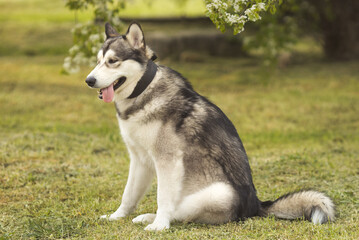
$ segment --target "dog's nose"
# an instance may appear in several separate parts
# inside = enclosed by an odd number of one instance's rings
[[[92,77],[87,77],[85,81],[86,82],[88,86],[93,87],[94,86],[96,82],[96,78],[95,78],[91,76]]]

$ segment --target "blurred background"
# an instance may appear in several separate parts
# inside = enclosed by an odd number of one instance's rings
[[[35,56],[42,55],[69,55],[68,50],[80,40],[76,31],[82,23],[89,23],[98,28],[102,28],[105,21],[113,22],[116,27],[123,31],[127,29],[125,25],[134,20],[139,21],[144,27],[148,43],[156,50],[161,58],[171,57],[177,61],[188,57],[189,53],[198,53],[202,55],[239,57],[248,56],[256,56],[266,60],[267,65],[275,63],[281,66],[296,60],[298,55],[336,60],[343,60],[358,59],[359,55],[358,36],[359,29],[358,2],[351,0],[334,0],[306,1],[290,0],[277,6],[275,14],[262,13],[262,20],[254,23],[250,22],[245,26],[245,31],[235,37],[232,33],[231,27],[227,25],[227,31],[223,34],[215,28],[214,24],[205,16],[206,8],[204,1],[200,0],[187,1],[135,0],[106,1],[68,0],[43,1],[39,0],[23,1],[19,0],[11,1],[1,0],[1,7],[2,34],[0,52],[2,56],[13,55]],[[90,37],[90,28],[86,34],[83,28],[81,37]],[[69,33],[72,28],[75,39]]]
[[[359,40],[358,0],[289,0],[278,6],[274,14],[268,13],[262,15],[262,20],[247,23],[243,32],[234,36],[230,25],[223,34],[205,15],[206,8],[203,0],[172,1],[160,0],[139,0],[113,1],[107,10],[90,5],[75,5],[80,1],[62,0],[0,0],[0,210],[0,239],[45,238],[85,238],[104,239],[115,235],[121,238],[149,238],[141,227],[134,227],[129,219],[121,221],[121,228],[114,223],[99,223],[98,216],[116,210],[125,183],[129,159],[119,134],[114,106],[98,100],[96,91],[85,86],[85,78],[91,70],[91,59],[96,56],[96,46],[102,42],[101,38],[90,37],[93,27],[102,33],[104,29],[104,18],[95,17],[105,13],[119,17],[112,23],[124,34],[130,21],[136,20],[142,25],[147,44],[157,52],[158,62],[174,69],[190,80],[196,90],[219,106],[235,125],[248,153],[260,199],[273,199],[284,193],[304,188],[314,188],[328,193],[338,205],[339,217],[335,225],[325,225],[322,230],[298,223],[255,219],[240,225],[229,224],[224,231],[220,226],[213,227],[213,234],[222,239],[229,237],[221,234],[231,232],[244,237],[251,232],[266,239],[269,233],[275,238],[293,239],[298,238],[309,239],[315,236],[331,239],[357,239],[359,235],[358,227],[359,172],[358,168],[359,150]],[[154,186],[140,207],[139,212],[155,212],[155,190]],[[207,226],[188,225],[196,229],[201,239],[209,238]],[[177,233],[168,232],[167,238],[178,238]],[[185,225],[179,234],[189,234]],[[85,24],[90,24],[86,31],[81,29]],[[88,47],[80,55],[76,57],[83,47]]]

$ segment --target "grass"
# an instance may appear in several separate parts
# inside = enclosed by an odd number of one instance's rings
[[[266,70],[261,67],[255,59],[235,59],[209,58],[204,62],[195,63],[162,61],[187,77],[198,91],[220,106],[236,126],[248,153],[255,183],[260,200],[274,199],[287,192],[310,188],[325,192],[335,200],[338,213],[336,222],[319,226],[303,221],[288,221],[271,218],[255,218],[239,223],[230,223],[218,226],[174,223],[169,230],[159,233],[146,232],[143,225],[133,225],[130,220],[139,214],[156,211],[156,188],[155,183],[135,213],[116,222],[101,221],[98,216],[113,212],[118,207],[127,178],[129,161],[126,149],[119,135],[114,107],[97,100],[96,91],[85,87],[84,80],[90,69],[86,67],[78,74],[68,76],[60,74],[63,57],[71,43],[70,27],[71,23],[64,20],[47,23],[40,21],[30,24],[22,20],[18,22],[4,20],[1,31],[0,47],[0,112],[0,239],[196,239],[359,239],[359,207],[359,148],[359,77],[358,62],[328,62],[308,59],[283,69]],[[25,1],[0,2],[2,9],[15,10],[10,5]],[[48,10],[45,5],[45,15]]]

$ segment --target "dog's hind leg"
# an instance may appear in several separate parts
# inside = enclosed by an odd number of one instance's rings
[[[114,213],[109,216],[105,215],[101,216],[101,218],[105,218],[111,220],[116,220],[126,216],[134,211],[138,203],[150,186],[154,173],[152,165],[150,164],[152,161],[148,155],[143,152],[138,152],[139,148],[136,149],[136,151],[132,148],[128,147],[131,159],[129,175],[125,189],[122,197],[122,201],[120,206]]]
[[[175,215],[175,220],[183,222],[195,222],[209,224],[219,224],[228,222],[232,220],[233,212],[233,205],[237,200],[234,189],[228,184],[221,182],[217,182],[195,193],[189,195],[185,197],[181,202],[176,210]]]

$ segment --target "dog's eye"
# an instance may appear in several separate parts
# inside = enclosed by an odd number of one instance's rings
[[[111,64],[118,62],[118,60],[116,59],[110,59],[107,61]]]

